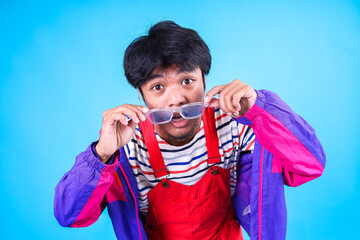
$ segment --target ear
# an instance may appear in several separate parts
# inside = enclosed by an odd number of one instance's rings
[[[203,80],[204,90],[206,90],[206,76],[203,76]]]
[[[137,88],[139,101],[140,101],[140,96],[141,98],[145,104],[147,107],[147,105],[142,92],[140,88]]]
[[[142,97],[140,98],[144,101],[143,95],[142,94],[139,88],[137,88],[138,94],[138,95]]]

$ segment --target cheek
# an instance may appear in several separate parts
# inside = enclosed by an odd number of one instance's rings
[[[163,107],[158,103],[160,103],[164,102],[161,97],[158,97],[148,93],[144,93],[144,101],[146,105],[149,109],[159,108]]]
[[[150,109],[163,108],[167,107],[163,104],[167,101],[161,98],[153,98],[151,99],[149,100],[151,101],[147,101],[147,107]]]
[[[191,96],[193,99],[194,97],[196,101],[202,101],[204,97],[205,93],[205,91],[203,87],[204,86],[202,86],[198,87],[194,92],[192,92]]]

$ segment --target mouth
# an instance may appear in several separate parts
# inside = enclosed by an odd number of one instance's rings
[[[183,119],[181,115],[174,115],[172,119],[172,121],[177,122],[181,122],[179,121],[185,120],[184,117]]]
[[[175,115],[174,115],[170,123],[171,123],[172,126],[177,128],[184,127],[186,125],[187,121],[187,119],[184,119],[181,115],[177,114]]]

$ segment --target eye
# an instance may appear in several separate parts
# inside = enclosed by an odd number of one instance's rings
[[[159,90],[163,89],[163,85],[159,84],[157,84],[153,86],[152,87],[151,89],[155,91],[161,91]]]
[[[189,85],[195,80],[188,78],[187,78],[183,80],[181,84],[184,85]]]

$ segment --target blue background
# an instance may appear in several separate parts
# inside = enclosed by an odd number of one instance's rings
[[[1,239],[116,239],[106,210],[97,222],[89,228],[71,229],[60,227],[53,216],[53,202],[55,185],[74,163],[75,157],[93,141],[97,140],[104,110],[126,103],[138,103],[137,93],[125,80],[122,64],[123,53],[128,44],[135,38],[145,33],[150,26],[161,20],[171,19],[183,26],[195,29],[209,45],[213,59],[212,68],[208,77],[208,90],[216,85],[225,84],[237,78],[257,89],[267,89],[275,92],[314,127],[327,155],[327,163],[324,175],[318,179],[297,188],[286,188],[288,208],[288,239],[353,239],[357,235],[359,210],[359,123],[360,37],[360,3],[356,1],[222,1],[113,1],[0,1],[0,148],[1,158],[0,165]]]

